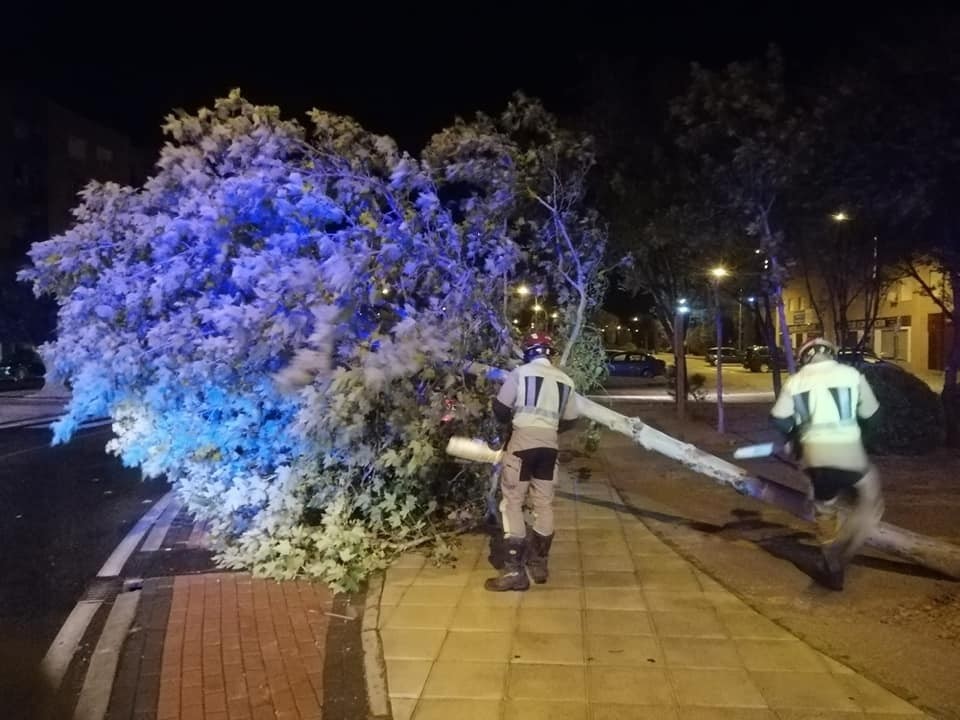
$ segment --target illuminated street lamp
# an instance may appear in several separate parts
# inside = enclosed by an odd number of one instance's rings
[[[516,290],[517,294],[523,296],[527,296],[531,294],[531,289],[527,286],[522,284]]]
[[[842,222],[846,221],[850,219],[846,213],[840,211],[831,215],[832,219],[838,222]]]
[[[538,303],[540,302],[536,302],[533,306],[533,308],[532,308],[534,312],[539,312],[543,310],[543,306]]]
[[[674,349],[677,411],[681,430],[680,431],[681,439],[683,436],[683,428],[685,421],[686,397],[686,369],[683,325],[684,327],[684,316],[691,311],[686,298],[679,298],[675,308],[674,323],[674,337],[673,341]]]

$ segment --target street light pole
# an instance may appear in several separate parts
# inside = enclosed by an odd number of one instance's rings
[[[741,353],[743,352],[743,326],[742,322],[743,300],[742,293],[738,299],[738,348]]]
[[[675,307],[674,324],[674,343],[676,394],[678,418],[680,425],[682,439],[685,424],[687,384],[686,377],[685,351],[683,339],[684,335],[683,328],[685,314],[690,311],[685,299],[680,299]]]
[[[727,270],[721,266],[711,269],[711,274],[713,278],[716,321],[717,348],[716,352],[717,384],[716,390],[717,396],[717,430],[721,433],[725,432],[723,400],[723,387],[722,368],[723,364],[722,343],[722,320],[719,291],[720,280],[728,274]]]

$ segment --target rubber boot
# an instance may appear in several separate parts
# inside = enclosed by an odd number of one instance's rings
[[[525,562],[526,558],[527,544],[526,538],[517,538],[511,537],[506,539],[506,554],[503,571],[499,577],[486,580],[484,586],[486,590],[495,592],[516,591],[526,591],[529,587],[529,579],[527,575]]]
[[[825,548],[817,567],[817,582],[826,588],[838,592],[844,590],[845,572],[844,566],[833,559],[834,553]]]
[[[548,558],[554,535],[542,535],[534,531],[531,534],[531,540],[529,558],[527,564],[530,576],[536,584],[541,584],[546,583],[548,579]]]

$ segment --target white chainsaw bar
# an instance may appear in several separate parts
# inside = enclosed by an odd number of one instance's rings
[[[736,459],[746,459],[768,457],[774,454],[776,448],[776,444],[772,442],[758,444],[745,446],[736,449],[733,456]]]

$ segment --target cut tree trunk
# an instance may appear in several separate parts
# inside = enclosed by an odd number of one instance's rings
[[[577,407],[580,415],[628,437],[642,447],[674,459],[698,473],[707,476],[739,493],[776,506],[808,521],[813,521],[813,506],[806,494],[766,479],[751,476],[746,470],[647,425],[639,418],[626,416],[577,394]],[[881,523],[867,542],[868,545],[891,555],[934,570],[952,578],[960,579],[960,546],[945,542],[885,523]],[[502,370],[471,362],[465,369],[467,372],[502,381],[507,374]]]

